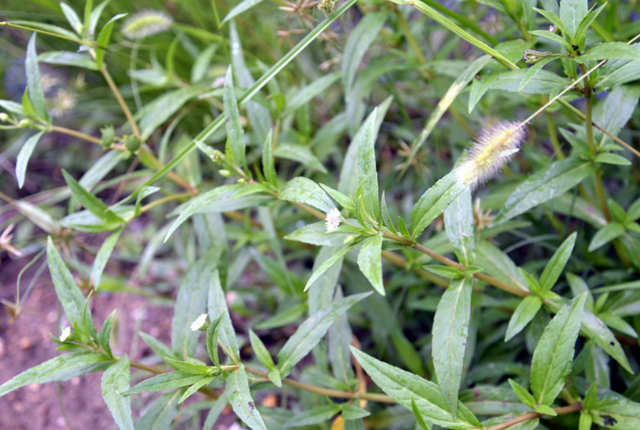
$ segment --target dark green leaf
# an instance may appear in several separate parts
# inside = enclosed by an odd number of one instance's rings
[[[527,296],[520,303],[511,317],[508,326],[505,337],[505,343],[522,331],[535,316],[542,306],[542,300],[536,296]]]
[[[547,264],[540,278],[540,284],[543,290],[543,292],[550,291],[557,281],[572,253],[576,241],[577,233],[574,232],[564,241],[554,254]]]
[[[612,241],[620,236],[624,233],[625,229],[623,225],[617,222],[611,222],[604,227],[596,232],[591,241],[589,245],[588,251],[592,252],[598,249],[608,243]]]

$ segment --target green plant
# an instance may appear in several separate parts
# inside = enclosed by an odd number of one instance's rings
[[[439,427],[455,429],[636,429],[640,424],[637,329],[640,325],[637,274],[640,267],[640,195],[631,167],[639,153],[633,146],[640,68],[635,2],[588,5],[586,0],[539,1],[487,0],[460,3],[456,12],[432,0],[320,3],[320,17],[310,2],[274,1],[288,16],[260,17],[271,5],[245,0],[232,8],[214,0],[205,12],[193,3],[175,17],[158,11],[114,15],[100,26],[105,11],[122,12],[127,4],[86,2],[82,19],[70,5],[60,4],[72,30],[41,22],[7,20],[3,27],[32,31],[26,50],[26,89],[21,103],[0,99],[2,130],[24,134],[14,170],[19,189],[25,184],[28,162],[39,141],[60,133],[107,151],[96,161],[68,165],[61,171],[66,185],[37,203],[13,189],[0,194],[19,214],[7,220],[0,245],[8,252],[20,254],[10,235],[13,222],[33,223],[49,236],[22,235],[17,243],[37,245],[26,268],[45,258],[68,324],[53,340],[64,353],[0,385],[0,397],[27,384],[64,380],[101,370],[103,399],[120,429],[211,428],[227,403],[250,429],[316,427],[338,429]],[[143,252],[129,258],[138,265],[134,274],[146,273],[165,242],[171,267],[184,272],[175,299],[170,346],[142,331],[139,335],[155,354],[155,362],[138,362],[113,346],[111,332],[118,315],[112,312],[97,331],[90,302],[105,291],[167,301],[153,281],[141,288],[127,287],[128,273],[115,274],[106,267],[124,262],[129,228],[136,223],[151,225]],[[111,112],[112,124],[79,112],[79,121],[54,115],[46,97],[39,63],[74,67],[95,78],[90,85],[109,94],[95,104],[97,112]],[[165,390],[137,421],[132,410],[132,395]],[[257,407],[255,398],[263,389],[283,393],[281,408]],[[263,340],[291,323],[299,326],[283,343]],[[260,275],[243,288],[236,286],[250,264],[260,268]],[[6,307],[18,319],[24,306],[19,277],[16,301]],[[204,398],[180,410],[192,418],[176,419],[180,404],[196,393]],[[155,375],[131,386],[132,368]],[[38,55],[36,44],[45,37],[55,49]],[[102,238],[99,248],[84,244],[86,236]],[[81,131],[66,124],[92,119]],[[234,312],[251,320],[239,329]],[[68,199],[67,215],[60,216],[59,203]],[[273,30],[278,22],[294,23],[289,29]],[[229,308],[226,293],[241,295]],[[198,411],[210,409],[201,427]],[[355,8],[365,15],[355,25]],[[219,8],[230,9],[221,22]],[[416,134],[415,119],[425,124]],[[311,353],[314,361],[300,364]]]

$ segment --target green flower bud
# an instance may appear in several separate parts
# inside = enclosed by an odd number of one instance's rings
[[[9,118],[8,114],[4,113],[0,113],[0,122],[9,122]]]
[[[232,172],[229,172],[231,171],[225,169],[221,169],[220,171],[219,169],[219,174],[224,177],[228,178],[233,176]]]
[[[111,125],[100,129],[101,133],[101,145],[105,148],[109,148],[113,142],[115,138],[115,132],[114,127]]]
[[[246,183],[245,179],[241,178],[240,177],[237,181],[238,184],[244,184]]]
[[[19,127],[21,128],[25,128],[32,127],[34,124],[34,122],[29,119],[22,119],[18,124]]]
[[[355,240],[356,237],[352,235],[349,236],[344,239],[343,244],[346,245],[347,245],[351,243]]]
[[[126,138],[125,143],[125,147],[131,152],[135,152],[139,150],[141,146],[141,142],[139,138],[133,135],[131,135]]]

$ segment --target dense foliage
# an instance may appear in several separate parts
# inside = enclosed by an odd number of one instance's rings
[[[255,430],[291,427],[345,429],[636,429],[640,426],[640,388],[637,331],[640,327],[640,197],[638,172],[640,47],[633,38],[640,30],[637,1],[537,0],[420,1],[244,0],[231,5],[224,1],[64,3],[40,0],[38,19],[20,20],[8,15],[2,25],[2,48],[23,54],[26,89],[10,61],[0,60],[5,83],[0,126],[5,143],[2,158],[15,161],[15,176],[2,175],[3,255],[24,259],[24,267],[47,267],[66,318],[51,344],[63,353],[1,384],[0,396],[29,384],[64,380],[101,371],[103,399],[119,429],[211,429],[228,403],[244,426]],[[174,308],[169,345],[141,331],[139,335],[155,354],[136,361],[111,341],[117,310],[102,322],[92,318],[92,300],[102,294],[135,294]],[[30,157],[46,150],[58,165],[50,176],[30,170]],[[31,288],[21,294],[19,278],[16,299],[5,307],[14,319],[30,317],[22,312]],[[139,412],[131,400],[140,393],[161,391]],[[262,403],[266,393],[278,395],[278,405]],[[179,284],[164,276],[170,271],[182,274]],[[15,11],[34,6],[8,0]]]

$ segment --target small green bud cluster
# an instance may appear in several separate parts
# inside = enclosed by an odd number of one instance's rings
[[[139,138],[133,135],[130,135],[126,137],[125,142],[125,146],[129,151],[133,153],[137,152],[140,148],[141,146],[141,142]]]
[[[116,137],[114,127],[111,125],[100,129],[101,134],[101,138],[100,142],[102,146],[106,149],[109,149],[114,141]]]

